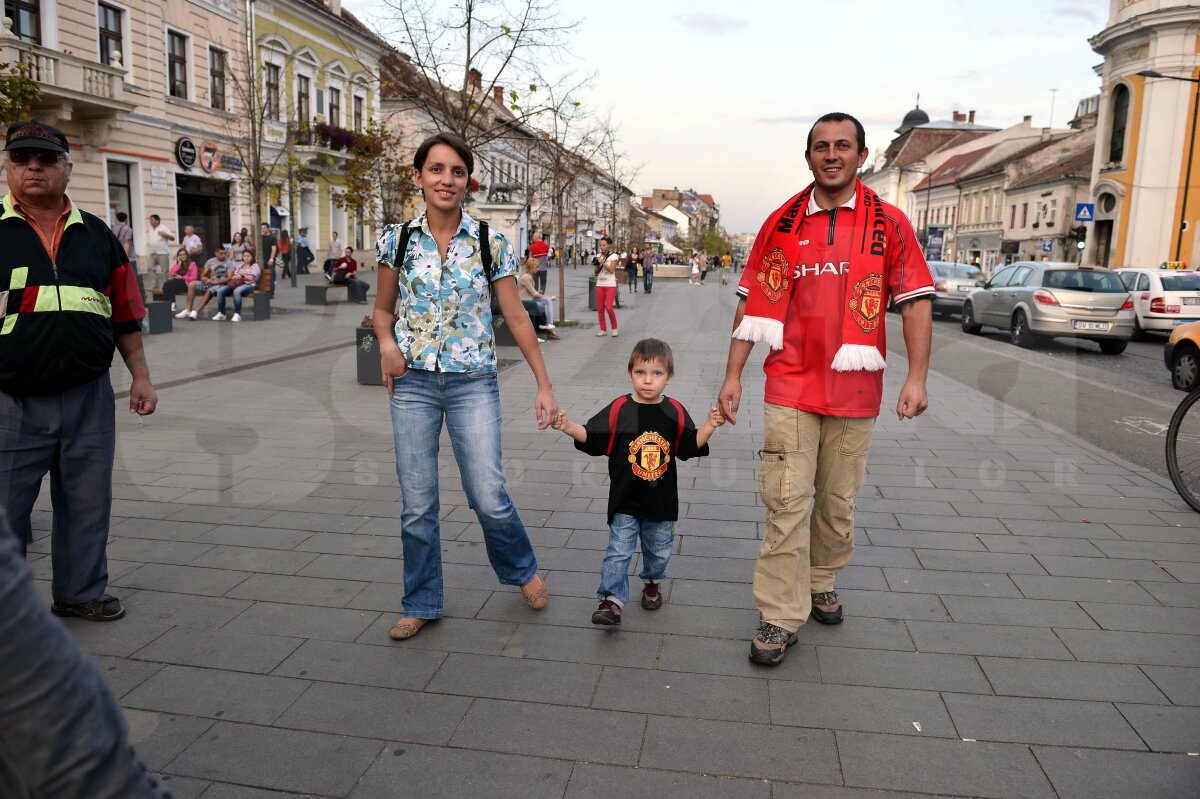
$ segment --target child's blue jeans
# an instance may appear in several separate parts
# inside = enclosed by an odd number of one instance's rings
[[[673,548],[675,521],[655,521],[643,520],[627,514],[615,513],[610,524],[610,537],[601,569],[601,581],[597,593],[597,599],[610,594],[623,604],[629,601],[628,578],[629,565],[640,537],[643,557],[643,569],[639,575],[641,579],[659,581],[665,578],[667,565]]]

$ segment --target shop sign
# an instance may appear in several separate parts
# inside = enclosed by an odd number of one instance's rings
[[[198,151],[193,141],[188,138],[184,137],[177,140],[175,147],[175,156],[180,165],[187,169],[191,169],[196,164],[198,156]]]
[[[220,166],[227,171],[239,172],[244,170],[244,162],[242,158],[236,155],[226,153],[222,153],[220,159]]]

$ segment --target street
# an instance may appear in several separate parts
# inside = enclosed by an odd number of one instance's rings
[[[1152,335],[1145,341],[1131,341],[1127,350],[1119,356],[1103,355],[1094,342],[1051,339],[1028,351],[1010,344],[1007,332],[987,327],[978,335],[963,334],[958,315],[948,319],[935,318],[932,370],[994,398],[1000,407],[1008,405],[1165,477],[1164,433],[1172,412],[1184,394],[1172,388],[1162,355],[1166,334]],[[904,352],[898,316],[889,314],[889,348]]]

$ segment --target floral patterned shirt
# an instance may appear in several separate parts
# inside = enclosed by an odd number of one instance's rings
[[[410,368],[448,372],[496,371],[496,362],[491,313],[491,291],[480,255],[479,224],[464,211],[459,228],[452,238],[443,262],[424,213],[411,222],[407,253],[398,253],[401,225],[388,225],[376,244],[376,261],[395,270],[399,277],[399,317],[394,329],[396,341]],[[518,259],[510,243],[503,234],[489,230],[495,279],[516,275],[519,271]]]

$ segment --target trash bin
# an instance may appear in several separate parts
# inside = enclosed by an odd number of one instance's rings
[[[588,278],[588,309],[591,311],[596,311],[598,307],[596,296],[596,284],[597,280],[595,276]]]
[[[146,332],[150,335],[169,333],[173,331],[173,316],[170,302],[162,301],[152,301],[145,303],[147,314],[146,319],[147,323]]]
[[[357,382],[362,385],[382,385],[382,376],[380,352],[378,342],[373,328],[358,327],[356,331],[356,350]]]

